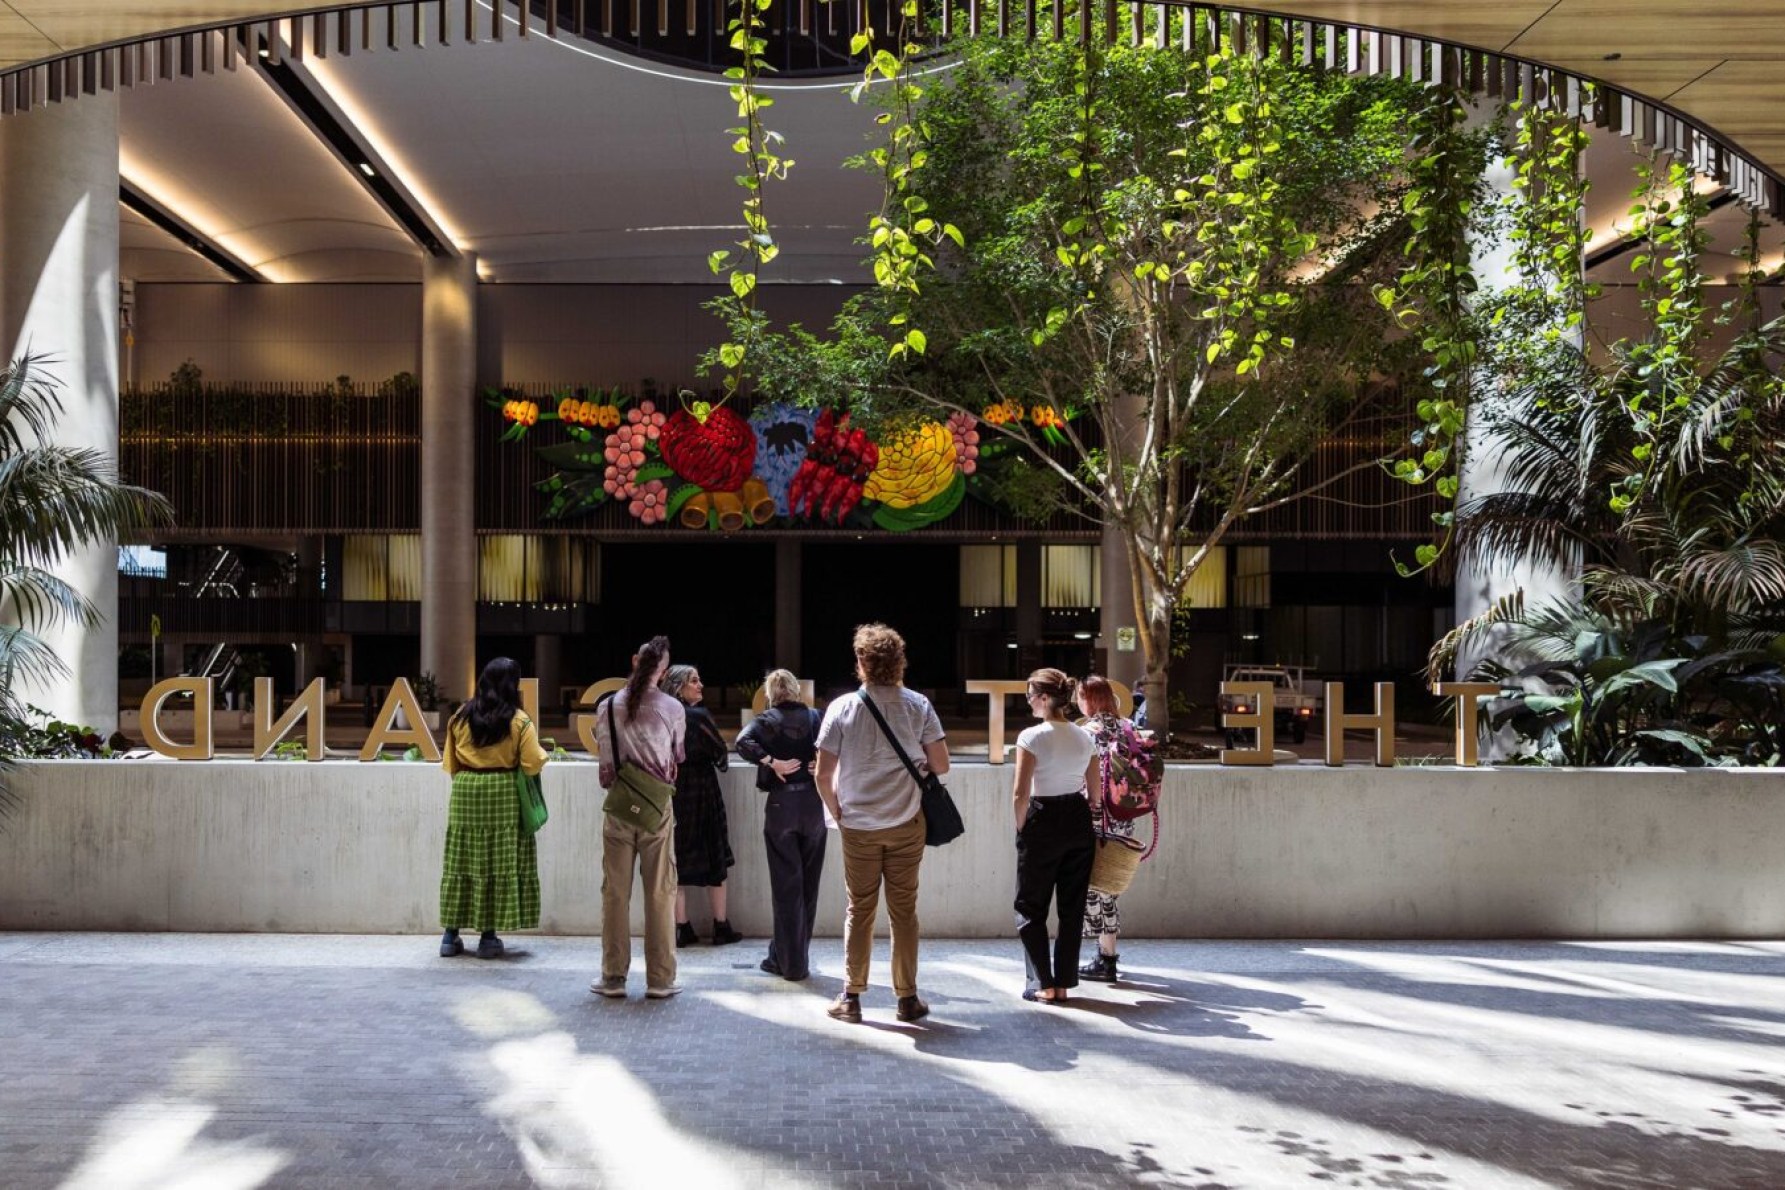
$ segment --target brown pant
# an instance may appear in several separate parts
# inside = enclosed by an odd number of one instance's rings
[[[635,863],[642,880],[645,901],[644,928],[647,987],[666,988],[675,982],[677,967],[674,937],[674,908],[677,883],[673,814],[669,814],[657,832],[647,832],[608,815],[603,816],[603,877],[602,974],[605,979],[625,979],[631,959],[630,909]]]
[[[916,995],[919,939],[917,909],[920,865],[924,855],[925,822],[922,812],[901,826],[874,830],[841,829],[847,908],[844,932],[848,992],[859,995],[868,985],[874,928],[881,886],[884,881],[891,932],[893,989],[899,997]]]

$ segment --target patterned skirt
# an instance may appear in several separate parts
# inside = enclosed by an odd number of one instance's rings
[[[519,809],[512,772],[460,772],[453,776],[440,891],[440,916],[443,927],[489,931],[506,931],[537,928],[540,919],[541,899],[535,837],[520,830]]]

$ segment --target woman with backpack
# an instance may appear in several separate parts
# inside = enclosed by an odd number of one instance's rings
[[[609,998],[625,998],[631,955],[630,916],[631,892],[636,871],[643,884],[647,999],[665,999],[679,994],[674,933],[674,913],[677,885],[673,801],[674,781],[685,754],[686,716],[681,702],[658,688],[669,665],[669,638],[656,635],[638,649],[626,687],[602,700],[596,710],[596,736],[601,746],[599,781],[610,793],[603,818],[602,973],[591,985],[591,992]],[[616,782],[625,787],[629,776],[661,797],[661,818],[649,815],[650,828],[622,817],[627,803],[615,804]],[[649,798],[640,795],[630,804],[635,811]]]
[[[1082,920],[1095,853],[1093,810],[1103,796],[1098,755],[1091,736],[1064,717],[1073,692],[1073,681],[1058,669],[1039,669],[1028,677],[1027,698],[1038,723],[1022,731],[1017,738],[1013,796],[1017,839],[1016,924],[1025,955],[1027,978],[1023,999],[1060,1005],[1078,983]],[[1056,905],[1059,932],[1050,948],[1047,919],[1050,902]]]
[[[1114,692],[1107,678],[1092,673],[1079,684],[1076,701],[1084,720],[1081,726],[1091,734],[1097,750],[1099,770],[1091,779],[1105,795],[1110,773],[1146,775],[1151,769],[1151,761],[1133,724],[1120,718]],[[1098,942],[1098,953],[1078,971],[1084,980],[1114,984],[1118,979],[1117,965],[1120,922],[1117,895],[1092,888],[1086,894],[1083,935]],[[1132,841],[1135,835],[1134,820],[1101,813],[1097,829],[1102,838]]]
[[[462,954],[461,928],[476,928],[481,935],[475,952],[480,959],[496,959],[505,952],[497,930],[534,929],[539,925],[541,899],[535,835],[521,829],[516,770],[537,777],[547,761],[536,726],[519,708],[520,667],[506,657],[490,660],[479,677],[474,697],[455,712],[448,723],[442,766],[452,779],[440,893],[440,911],[444,932],[439,950],[443,958]]]
[[[787,669],[776,669],[765,676],[764,692],[769,708],[747,725],[734,743],[738,756],[757,767],[756,786],[766,794],[764,836],[770,876],[773,923],[772,939],[760,969],[796,983],[810,977],[809,948],[814,926],[827,841],[823,809],[813,776],[819,715],[802,701],[799,680]]]

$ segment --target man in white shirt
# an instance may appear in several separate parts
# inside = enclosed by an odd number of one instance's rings
[[[916,764],[940,776],[949,770],[949,755],[940,722],[928,699],[902,685],[906,662],[903,640],[896,631],[879,623],[857,628],[853,643],[862,692],[832,701],[818,733],[815,779],[820,796],[842,836],[847,908],[844,934],[847,971],[846,989],[828,1011],[836,1020],[861,1021],[860,994],[867,989],[875,918],[882,884],[885,888],[892,940],[892,983],[898,999],[896,1019],[913,1022],[928,1014],[928,1006],[916,995],[919,931],[916,909],[925,831],[920,788],[899,756],[899,748]],[[896,750],[863,700],[870,697],[898,743]]]

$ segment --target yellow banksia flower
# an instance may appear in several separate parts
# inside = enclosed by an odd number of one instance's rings
[[[901,510],[926,503],[946,490],[954,480],[956,469],[954,438],[948,428],[939,422],[927,421],[912,429],[904,431],[880,447],[878,464],[864,485],[863,497]]]

